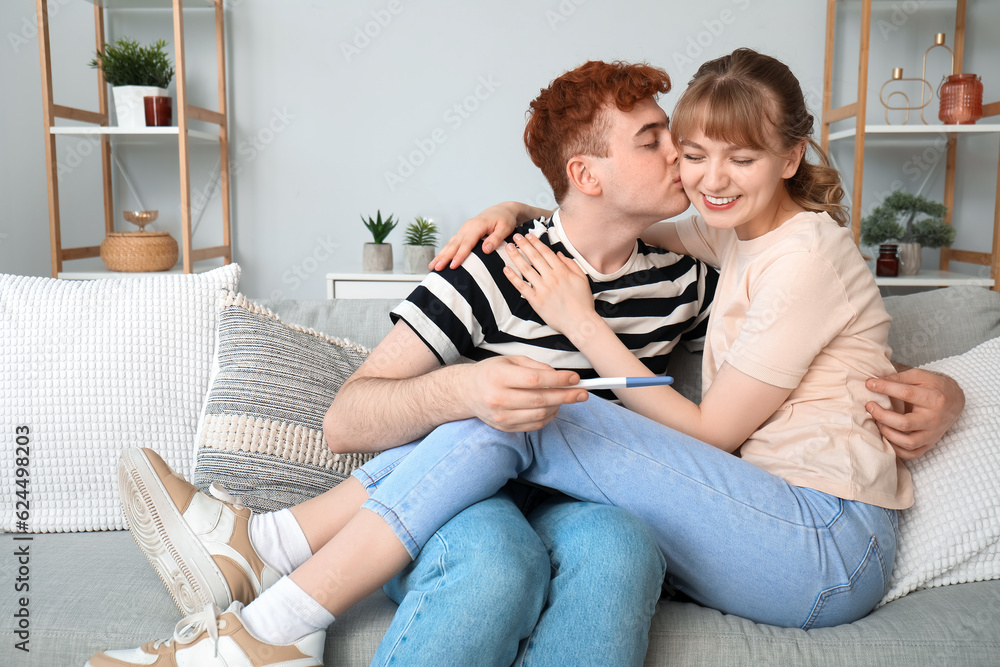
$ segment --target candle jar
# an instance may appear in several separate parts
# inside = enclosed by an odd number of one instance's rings
[[[974,74],[957,74],[948,76],[946,81],[940,87],[940,100],[939,119],[946,124],[974,124],[983,114],[982,102],[983,96],[983,85],[980,77]]]
[[[882,244],[879,248],[879,256],[876,261],[876,276],[883,277],[897,277],[899,270],[899,263],[897,255],[897,244]]]

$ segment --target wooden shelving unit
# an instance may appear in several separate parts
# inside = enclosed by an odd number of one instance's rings
[[[854,139],[854,164],[851,213],[856,243],[860,241],[860,225],[864,176],[864,162],[867,137],[910,137],[915,139],[928,135],[947,134],[944,203],[948,210],[946,222],[952,224],[955,207],[955,181],[959,136],[982,133],[1000,135],[1000,124],[982,123],[971,125],[872,125],[866,123],[870,39],[872,27],[872,0],[827,0],[827,13],[821,145],[828,151],[831,141]],[[986,285],[1000,292],[1000,154],[998,154],[998,174],[994,197],[994,213],[991,252],[976,252],[941,247],[940,271],[925,271],[911,279],[879,279],[880,284],[933,286],[937,285],[968,284]],[[832,108],[832,94],[834,47],[838,6],[845,4],[859,5],[861,30],[859,56],[857,101],[836,108]],[[954,40],[954,73],[962,73],[966,30],[967,0],[949,0],[935,3],[935,7],[954,6],[956,14]],[[990,267],[990,278],[979,278],[948,271],[953,261]],[[984,118],[1000,115],[1000,101],[984,105]],[[831,130],[832,124],[854,118],[855,127],[836,131]]]
[[[181,267],[184,273],[192,273],[195,262],[221,257],[227,265],[232,261],[230,217],[230,193],[228,132],[227,123],[223,0],[196,0],[197,7],[214,11],[218,86],[218,112],[189,104],[187,98],[184,40],[184,0],[93,0],[96,50],[103,52],[105,40],[105,9],[123,8],[136,9],[171,9],[173,18],[176,95],[174,110],[176,127],[122,128],[111,126],[107,86],[102,72],[97,70],[98,108],[96,112],[56,104],[54,100],[47,0],[36,0],[38,16],[46,158],[52,268],[52,277],[81,277],[76,272],[63,272],[63,262],[100,256],[100,245],[71,248],[63,248],[60,221],[56,138],[61,135],[98,135],[101,139],[103,193],[105,220],[104,235],[114,231],[114,204],[111,173],[113,139],[140,138],[156,141],[177,141],[180,176],[181,238],[180,243]],[[192,245],[191,194],[189,162],[189,143],[193,140],[218,141],[221,161],[220,185],[222,204],[222,245],[196,249]],[[192,120],[218,126],[218,131],[201,131],[188,126]],[[86,124],[76,126],[54,125],[57,118]]]

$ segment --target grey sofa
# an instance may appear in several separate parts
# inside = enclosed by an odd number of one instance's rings
[[[1000,665],[1000,579],[915,591],[878,609],[865,618],[845,626],[805,631],[760,625],[690,603],[662,600],[652,624],[646,665]],[[0,612],[5,628],[0,645],[0,665],[79,666],[99,648],[124,648],[171,635],[179,615],[155,574],[126,531],[37,534],[30,543],[31,615],[30,653],[15,649],[13,613],[20,607],[12,586],[17,575],[12,536],[3,535],[5,556],[0,557]],[[1000,334],[1000,294],[977,288],[950,288],[902,297],[887,297],[886,303],[894,319],[892,344],[900,361],[914,365],[963,352]],[[373,347],[390,326],[386,313],[394,301],[264,302],[286,320]],[[326,665],[367,665],[396,608],[380,591],[337,620],[328,633]],[[672,371],[684,392],[695,396],[699,390],[699,356],[677,353]]]

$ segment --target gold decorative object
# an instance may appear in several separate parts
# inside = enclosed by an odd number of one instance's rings
[[[907,112],[903,122],[904,125],[908,123],[909,116],[909,112],[913,110],[920,110],[922,120],[923,114],[922,109],[929,104],[934,95],[933,89],[925,79],[921,78],[903,78],[903,68],[894,68],[890,80],[886,81],[881,88],[879,96],[880,101],[885,108],[885,116],[886,124],[890,125],[888,110],[903,110]],[[921,84],[921,105],[917,107],[911,105],[909,98],[906,94],[901,91],[893,91],[886,98],[884,95],[885,88],[894,82],[904,82],[907,81],[919,81]],[[894,95],[901,95],[906,102],[906,106],[892,106],[889,102]],[[925,84],[930,91],[931,97],[925,102],[923,101]]]
[[[158,211],[152,210],[126,211],[123,214],[126,220],[140,227],[140,231],[128,232],[113,232],[108,234],[100,247],[100,257],[109,270],[124,272],[140,272],[169,270],[177,263],[179,252],[178,244],[168,232],[154,232],[144,231],[145,227],[158,218]]]
[[[941,95],[941,86],[945,81],[954,71],[954,53],[952,49],[945,44],[945,33],[935,33],[935,43],[925,51],[923,59],[921,78],[926,81],[926,64],[928,54],[935,48],[943,48],[949,52],[950,56],[950,65],[947,74],[942,77],[942,80],[938,87],[937,92],[939,99]],[[920,110],[921,119],[925,124],[929,124],[923,116],[923,99],[924,92],[921,86],[921,105]],[[931,99],[933,99],[934,92],[932,87]]]
[[[158,210],[137,210],[135,211],[124,211],[123,214],[125,220],[139,226],[139,231],[145,231],[144,227],[150,224],[156,220],[158,216]]]
[[[885,82],[880,90],[879,98],[885,109],[886,125],[890,124],[888,110],[902,110],[906,112],[903,123],[904,125],[908,123],[910,111],[919,111],[921,120],[925,125],[929,124],[925,118],[923,110],[935,98],[935,90],[926,77],[926,71],[927,58],[931,51],[937,48],[943,48],[949,52],[951,59],[950,75],[954,68],[954,52],[945,43],[945,33],[936,33],[933,45],[926,50],[923,57],[921,78],[904,78],[902,68],[893,68],[891,79]],[[909,97],[901,91],[893,91],[888,96],[884,96],[885,88],[894,82],[904,82],[906,81],[919,81],[921,91],[920,102],[918,106],[912,106]],[[895,95],[900,95],[905,101],[905,106],[892,106],[890,102]],[[936,94],[940,97],[940,83]],[[942,80],[942,85],[947,78],[947,74]]]

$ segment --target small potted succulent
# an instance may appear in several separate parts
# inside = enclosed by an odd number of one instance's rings
[[[375,218],[361,216],[365,226],[372,234],[373,242],[364,244],[363,253],[363,271],[370,272],[392,272],[393,266],[392,245],[384,242],[387,236],[398,224],[391,214],[384,221],[379,210]]]
[[[144,96],[169,98],[167,89],[174,75],[174,69],[165,50],[166,42],[162,39],[150,46],[141,46],[137,42],[124,37],[111,44],[105,44],[103,53],[97,52],[89,67],[101,69],[107,83],[112,85],[118,127],[146,127]]]
[[[917,275],[921,265],[921,247],[937,248],[951,245],[955,237],[955,229],[943,220],[947,210],[943,204],[901,191],[894,191],[861,222],[861,244],[868,246],[877,246],[891,240],[899,246],[899,275]],[[918,215],[924,216],[917,220]]]
[[[418,217],[407,226],[404,242],[404,271],[408,274],[427,273],[429,264],[436,254],[436,246],[438,229],[433,221],[422,217]]]

